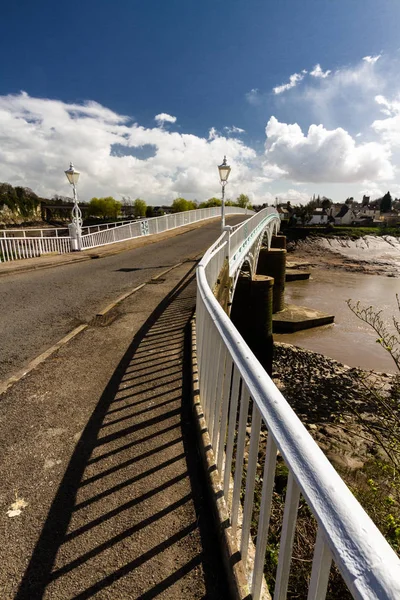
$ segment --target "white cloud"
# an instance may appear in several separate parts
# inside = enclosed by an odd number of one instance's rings
[[[245,130],[241,128],[237,127],[233,125],[234,126],[228,127],[229,126],[224,127],[224,129],[227,133],[228,134],[240,134],[245,133]]]
[[[208,140],[211,141],[215,139],[219,136],[218,132],[215,127],[211,127],[209,131]]]
[[[376,95],[383,94],[393,79],[394,73],[398,71],[398,65],[386,57],[385,60],[373,63],[361,60],[354,64],[339,68],[331,72],[328,77],[309,77],[305,83],[290,95],[291,111],[297,118],[308,118],[310,122],[320,122],[330,129],[341,126],[355,134],[370,126],[372,120],[378,112],[376,103],[374,99]],[[295,109],[299,110],[300,117],[296,115]]]
[[[324,79],[328,77],[331,72],[331,70],[328,70],[324,72],[321,67],[320,64],[316,64],[314,68],[310,73],[311,76],[317,78]]]
[[[365,187],[360,191],[360,195],[363,196],[365,195],[370,197],[371,200],[374,200],[378,198],[381,198],[384,194],[383,188],[378,188],[375,183],[376,182],[369,181],[365,181],[364,184]]]
[[[146,128],[94,102],[70,104],[57,100],[33,98],[24,93],[18,95],[0,96],[0,181],[30,187],[39,194],[49,197],[55,194],[70,195],[71,191],[64,173],[71,159],[80,172],[79,193],[83,201],[95,196],[114,195],[117,199],[121,195],[140,196],[150,203],[170,203],[177,194],[204,200],[218,193],[220,188],[217,167],[225,154],[233,168],[227,190],[229,196],[234,198],[245,189],[258,195],[268,181],[263,174],[254,150],[234,137],[221,136],[214,130],[209,140],[194,135],[168,131],[160,127]],[[143,160],[135,156],[144,147],[153,147],[152,156]],[[118,152],[112,151],[117,146]]]
[[[375,97],[376,102],[381,106],[381,112],[388,118],[375,120],[372,124],[372,129],[379,134],[383,142],[384,142],[393,148],[400,148],[400,95],[393,100],[391,102],[381,95]]]
[[[302,73],[296,73],[292,74],[289,78],[289,83],[278,86],[273,88],[273,92],[277,95],[283,93],[283,92],[293,88],[300,82],[304,79],[304,75],[308,72],[304,70],[303,69]]]
[[[370,64],[374,64],[380,59],[382,55],[380,53],[379,55],[371,56],[364,56],[362,60]]]
[[[161,125],[163,125],[165,122],[170,123],[175,123],[178,119],[174,116],[170,115],[166,113],[160,113],[154,117],[155,121]]]
[[[265,203],[269,204],[271,206],[276,204],[276,202],[280,203],[284,203],[289,201],[292,205],[303,205],[310,201],[311,195],[307,193],[297,190],[289,188],[288,190],[275,193],[269,192],[265,193],[257,199],[254,203],[258,205],[261,205]]]
[[[257,88],[253,88],[248,92],[246,94],[246,99],[248,103],[255,106],[260,104],[261,100],[259,91]]]
[[[305,137],[298,124],[292,124],[280,123],[275,117],[271,117],[266,127],[266,153],[267,162],[284,172],[283,177],[292,181],[309,182],[340,182],[353,183],[367,179],[383,180],[393,178],[393,167],[390,161],[390,151],[381,144],[373,142],[357,145],[348,132],[341,128],[330,130],[325,129],[322,125],[311,125]]]

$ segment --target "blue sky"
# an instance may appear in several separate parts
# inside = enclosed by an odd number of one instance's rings
[[[151,203],[170,202],[177,194],[203,199],[219,193],[215,167],[225,152],[232,165],[231,195],[247,191],[256,203],[285,197],[302,201],[314,193],[326,194],[338,200],[367,191],[375,196],[388,187],[400,195],[397,167],[398,140],[393,135],[400,112],[398,104],[400,3],[396,0],[250,0],[219,1],[147,0],[84,1],[65,4],[46,1],[29,2],[16,0],[0,10],[3,24],[0,49],[3,59],[0,70],[0,181],[26,185],[43,194],[68,193],[62,173],[71,158],[82,172],[81,195],[85,200],[96,194],[142,196]],[[160,113],[176,119],[154,120]]]

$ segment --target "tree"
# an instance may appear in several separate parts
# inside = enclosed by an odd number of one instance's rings
[[[146,207],[147,209],[146,202],[143,200],[138,198],[134,200],[133,207],[134,215],[137,219],[137,217],[145,217],[146,215]]]
[[[240,194],[236,201],[237,206],[242,207],[240,208],[245,208],[250,206],[250,201],[248,196],[244,194]]]
[[[393,396],[385,392],[383,388],[378,389],[372,375],[362,377],[361,381],[366,389],[371,393],[375,408],[373,412],[375,416],[375,422],[367,419],[353,407],[354,411],[361,422],[365,425],[369,432],[384,451],[397,470],[400,470],[400,418],[399,411],[400,387],[400,376],[395,377],[392,388]],[[369,325],[378,335],[376,342],[386,350],[393,360],[398,371],[400,371],[400,321],[393,315],[392,322],[393,328],[382,317],[382,310],[378,310],[371,306],[363,306],[358,302],[347,300],[347,304],[351,311],[361,320]],[[400,297],[396,295],[397,304],[400,314]]]
[[[93,197],[89,203],[89,208],[88,212],[90,216],[95,216],[105,218],[117,218],[121,211],[121,202],[117,201],[112,197],[99,198]]]
[[[322,198],[321,207],[326,210],[332,205],[332,200],[326,197],[324,197]]]
[[[152,206],[147,206],[146,211],[146,218],[150,218],[154,217],[154,207]]]
[[[392,207],[392,198],[390,192],[388,191],[382,198],[380,202],[380,209],[382,213],[390,212]]]
[[[14,188],[12,185],[5,183],[0,183],[0,206],[3,205],[7,206],[14,215],[26,219],[37,217],[36,213],[42,199],[37,196],[31,189],[18,186]]]
[[[220,199],[213,197],[202,203],[199,206],[199,208],[207,208],[221,206],[222,203]]]
[[[190,210],[193,210],[197,208],[196,204],[192,201],[187,200],[183,198],[176,198],[173,202],[172,204],[172,208],[173,212],[177,213],[178,212],[182,212]]]

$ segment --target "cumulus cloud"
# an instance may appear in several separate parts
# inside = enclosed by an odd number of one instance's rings
[[[370,64],[374,64],[381,58],[381,54],[373,56],[364,56],[362,60]]]
[[[154,117],[155,121],[161,125],[165,123],[166,122],[174,124],[178,119],[174,116],[170,115],[166,113],[160,113]]]
[[[208,139],[194,135],[172,132],[159,127],[147,128],[95,102],[75,104],[54,100],[35,98],[23,93],[18,95],[0,96],[0,181],[30,187],[39,194],[50,197],[54,194],[68,195],[72,192],[63,172],[72,160],[80,172],[79,193],[83,201],[101,195],[143,197],[150,203],[170,203],[177,194],[204,200],[216,194],[219,189],[219,180],[217,166],[226,154],[233,168],[229,183],[229,195],[234,198],[244,189],[259,194],[267,180],[258,166],[255,151],[234,137],[220,136],[216,132]],[[151,156],[136,150],[152,147]],[[146,158],[137,158],[144,154]]]
[[[324,79],[328,77],[331,72],[331,70],[328,70],[324,72],[321,67],[320,64],[316,64],[314,68],[310,73],[311,76],[317,78]]]
[[[298,124],[292,124],[280,123],[275,117],[271,117],[266,127],[266,156],[268,163],[275,166],[284,173],[282,177],[290,180],[302,182],[312,182],[353,183],[367,179],[384,180],[393,178],[393,167],[390,161],[390,151],[383,145],[373,142],[357,145],[348,132],[341,128],[330,130],[325,129],[322,125],[311,125],[306,136],[302,131]]]
[[[393,82],[398,71],[397,59],[382,58],[379,62],[369,62],[361,59],[355,63],[341,67],[331,72],[326,77],[310,75],[319,71],[316,66],[304,83],[296,88],[288,97],[286,101],[291,103],[290,108],[291,114],[298,118],[308,117],[310,122],[321,123],[330,129],[340,126],[354,134],[369,127],[374,118],[378,117],[378,109],[374,99],[376,95],[381,94],[385,95],[386,89],[393,87]],[[301,116],[297,117],[296,108]],[[321,67],[321,72],[325,75],[328,71],[323,72]]]
[[[304,70],[300,73],[296,73],[292,74],[289,78],[289,82],[273,88],[273,92],[277,95],[278,95],[284,92],[297,86],[297,84],[303,80],[305,75],[308,72]]]
[[[241,128],[237,127],[233,125],[234,126],[228,127],[229,126],[224,127],[224,129],[227,133],[228,135],[231,134],[240,134],[245,133],[245,130]]]

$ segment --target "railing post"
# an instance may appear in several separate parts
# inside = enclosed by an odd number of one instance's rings
[[[78,230],[78,228],[75,223],[72,223],[68,225],[68,226],[71,242],[71,250],[74,251],[80,251],[82,248],[82,240],[80,230]]]

